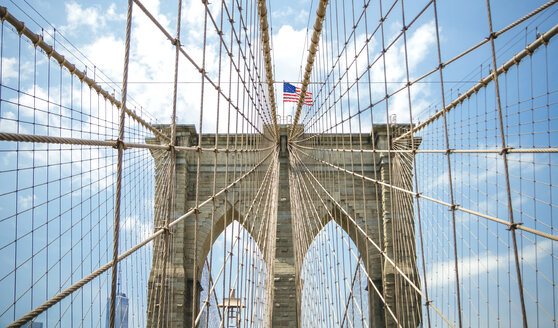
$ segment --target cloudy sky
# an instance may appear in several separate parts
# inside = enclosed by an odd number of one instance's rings
[[[70,53],[78,54],[73,61],[82,68],[86,65],[90,75],[94,65],[99,80],[114,81],[102,85],[109,91],[119,88],[122,77],[127,2],[98,1],[93,4],[87,1],[53,2],[49,1],[7,2],[8,10],[22,20],[32,22],[26,25],[37,33],[44,27],[45,40],[53,42],[53,36],[57,35],[58,50],[70,59]],[[172,108],[172,87],[175,53],[170,43],[146,16],[136,7],[134,11],[129,81],[130,87],[131,107],[147,109],[144,115],[161,122],[169,122]],[[296,3],[302,8],[288,7],[281,1],[275,1],[271,7],[273,28],[273,51],[276,67],[276,80],[298,81],[304,46],[310,1]],[[198,123],[199,111],[200,75],[182,56],[179,73],[178,119],[180,123]],[[204,8],[201,1],[186,1],[183,6],[182,41],[185,49],[198,65],[202,64],[203,24]],[[174,35],[176,27],[176,5],[166,1],[151,0],[143,2],[150,12],[156,17],[163,27]],[[211,27],[207,36],[207,69],[215,81],[218,68],[218,37]],[[17,77],[17,63],[13,52],[4,58],[4,77]],[[217,118],[207,109],[205,130],[214,130]],[[220,7],[212,3],[211,8],[218,18]],[[210,87],[208,98],[215,98]],[[210,101],[205,107],[214,107]],[[41,13],[41,18],[31,7]],[[54,26],[58,32],[52,33]],[[33,24],[33,20],[42,25]],[[68,48],[63,50],[61,44]]]
[[[127,1],[88,1],[6,0],[1,5],[51,44],[70,61],[93,77],[109,92],[118,96],[122,77]],[[175,53],[170,43],[136,5],[134,9],[129,79],[129,106],[150,122],[169,123],[171,115]],[[32,110],[47,107],[46,98],[57,104],[59,92],[64,105],[69,95],[67,90],[59,90],[56,84],[47,88],[44,80],[33,83],[31,51],[19,56],[16,46],[2,48],[2,77],[4,106],[0,114],[0,131],[27,133],[33,132],[14,123],[16,113],[41,121],[48,110]],[[306,57],[308,27],[313,25],[317,0],[288,1],[272,0],[268,7],[271,30],[275,80],[292,82],[299,86]],[[449,60],[485,38],[488,32],[484,1],[457,3],[453,1],[440,1],[438,5],[439,31],[443,62]],[[410,80],[415,79],[438,66],[436,25],[431,6],[413,25],[407,35]],[[347,98],[353,103],[361,101],[361,108],[378,99],[398,88],[406,82],[406,69],[402,64],[405,54],[403,44],[396,41],[385,54],[385,69],[372,69],[369,79],[371,95],[350,91]],[[489,48],[485,46],[462,58],[443,70],[447,103],[488,74],[491,61]],[[178,123],[199,125],[201,84],[200,73],[181,56],[178,78],[180,83],[177,104]],[[532,20],[497,39],[499,63],[507,60],[556,22],[556,15],[547,15]],[[201,1],[184,1],[181,41],[185,50],[198,65],[202,62],[204,9]],[[477,245],[461,256],[463,260],[459,265],[465,276],[476,282],[478,269],[504,270],[511,265],[496,258],[510,256],[507,250],[494,253]],[[424,119],[441,105],[441,92],[436,73],[410,90],[415,122]],[[492,1],[494,30],[499,30],[541,5],[544,1]],[[441,199],[447,196],[447,173],[444,168],[445,157],[437,157],[439,162],[427,160],[418,165],[425,191]],[[478,195],[478,191],[468,187],[467,180],[476,168],[486,169],[486,180],[497,181],[503,169],[478,162],[464,163],[454,171],[454,179],[461,184],[464,196]],[[175,35],[176,1],[144,0],[144,4],[166,30]],[[448,257],[443,257],[427,270],[426,275],[434,289],[440,289],[442,296],[454,282],[451,277],[446,280],[437,279],[452,270]],[[352,59],[367,42],[371,52],[370,59],[379,58],[382,40],[377,36],[367,41],[365,30],[357,29],[353,41],[346,48],[345,55]],[[217,101],[215,90],[205,89],[203,131],[214,131],[225,116],[215,110]],[[219,67],[219,37],[211,27],[207,30],[206,65],[209,76],[216,80]],[[396,114],[398,122],[407,122],[409,118],[407,92],[401,92],[390,99],[390,114]],[[526,263],[538,258],[546,264],[550,263],[548,254],[540,252],[552,246],[541,242],[537,249],[526,243],[521,249]],[[402,14],[395,11],[384,24],[386,43],[391,42],[402,29]],[[367,61],[360,56],[354,65],[339,64],[338,69],[355,76],[366,71]],[[495,197],[501,202],[493,202],[489,195],[477,205],[486,212],[501,211],[503,197],[496,192]],[[435,133],[424,136],[422,149],[442,149],[440,131],[433,129]],[[428,1],[405,1],[406,23],[419,13]],[[453,122],[469,124],[468,128],[488,134],[497,131],[484,122],[472,123],[458,118]],[[110,130],[115,117],[87,117],[92,125]],[[20,210],[41,202],[35,195],[18,193]],[[429,217],[431,232],[436,232],[438,221],[432,218],[448,217],[435,207]],[[14,161],[13,153],[6,152],[0,159],[4,170],[9,170]],[[136,216],[127,216],[122,230],[132,230],[139,222]],[[65,152],[64,162],[80,162],[82,154]],[[454,140],[467,140],[467,130],[456,129]],[[212,1],[211,11],[219,20],[220,2]],[[282,115],[281,85],[277,84],[278,113]],[[138,237],[145,237],[152,229],[149,219]],[[523,97],[529,96],[528,85],[516,84]],[[479,121],[483,121],[486,113],[483,107],[474,113]],[[33,164],[56,163],[56,159],[40,158]],[[369,17],[371,26],[377,26],[378,10]],[[546,85],[534,85],[535,94],[544,94]],[[331,1],[340,18],[343,12],[338,1]],[[532,164],[536,159],[519,157],[518,163]],[[458,218],[461,228],[468,229],[468,218]],[[338,45],[330,37],[324,44],[327,49]],[[442,240],[439,250],[449,253],[448,243]],[[103,140],[111,137],[110,132],[96,132]],[[535,147],[535,138],[518,146]],[[549,76],[558,76],[555,66],[549,66]],[[19,104],[16,112],[10,110],[9,101]],[[285,115],[292,113],[293,106],[287,103]],[[354,11],[359,14],[362,6],[359,0]],[[384,12],[393,1],[383,1]],[[550,90],[556,90],[556,79],[552,79]],[[311,90],[318,94],[318,85],[312,85]],[[480,277],[479,282],[489,281],[489,277]],[[103,153],[83,156],[104,157]],[[36,159],[21,157],[26,163]],[[76,94],[73,100],[76,104],[80,96]],[[557,48],[548,47],[551,55]],[[352,8],[346,0],[348,14]],[[111,176],[110,166],[104,174]],[[491,169],[496,171],[496,176],[490,176]],[[532,210],[526,206],[521,211],[526,212]],[[352,25],[352,20],[339,24]],[[44,65],[46,61],[42,57],[39,64]],[[486,257],[486,262],[474,261]],[[10,190],[18,187],[2,186]],[[472,205],[465,200],[461,205]],[[224,131],[222,122],[218,131]],[[328,53],[332,57],[338,53]]]
[[[53,42],[52,36],[58,36],[57,42],[69,49],[57,48],[71,59],[70,53],[76,54],[75,62],[91,71],[94,65],[99,80],[112,81],[116,84],[103,83],[107,90],[118,89],[122,78],[125,26],[127,3],[108,1],[81,1],[9,0],[6,4],[9,11],[26,22],[27,26],[37,32],[44,28],[45,40]],[[169,42],[139,9],[134,8],[129,86],[131,108],[140,108],[149,121],[169,122],[172,105],[172,86],[174,66],[174,52]],[[313,25],[317,1],[304,0],[295,2],[269,1],[275,81],[301,81],[301,67],[305,66],[307,43],[307,27]],[[470,4],[438,3],[442,60],[447,60],[487,37],[487,24],[484,2],[480,1]],[[436,33],[433,12],[426,12],[408,32],[407,41],[411,81],[437,66]],[[200,75],[193,67],[182,58],[179,73],[178,122],[183,123],[199,123]],[[183,8],[182,41],[184,48],[199,66],[202,62],[203,26],[204,9],[201,1],[185,1]],[[489,60],[487,48],[464,58],[460,64],[447,69],[445,79],[451,96],[471,86],[468,80],[478,81],[478,67],[479,59]],[[496,0],[493,4],[494,29],[498,30],[540,5],[543,1],[507,1],[505,6]],[[389,93],[401,86],[405,81],[404,50],[401,42],[397,42],[386,53],[386,76]],[[176,3],[167,1],[145,0],[144,4],[166,29],[174,35],[176,23]],[[411,90],[414,113],[418,117],[427,107],[440,103],[439,88],[426,84],[418,84]],[[213,28],[208,28],[206,64],[209,73],[215,77],[218,69],[218,37]],[[391,113],[396,114],[401,122],[409,120],[406,92],[401,92],[391,100]],[[396,11],[384,24],[386,44],[401,31],[402,15]],[[347,53],[351,56],[356,55],[366,41],[365,31],[357,29],[354,45],[348,45]],[[405,3],[407,23],[426,5],[426,1]],[[16,63],[7,50],[3,64],[5,77],[16,74]],[[215,112],[206,109],[204,131],[214,131],[218,120]],[[369,43],[370,57],[375,58],[380,50],[381,41],[377,34]],[[371,82],[384,83],[383,69],[372,69]],[[205,108],[213,108],[217,98],[209,87],[205,89],[209,96]],[[281,85],[277,83],[278,114],[284,114],[281,99]],[[366,66],[366,60],[360,60],[352,69],[362,74]],[[372,91],[373,96],[381,97],[385,92],[381,84]],[[218,20],[220,7],[215,1],[210,6]],[[342,6],[333,1],[330,6],[335,6],[341,16]],[[287,103],[285,116],[292,111],[293,105]],[[354,11],[359,12],[363,5],[358,2]],[[471,19],[480,15],[480,19],[471,24]],[[459,85],[451,81],[462,81]],[[374,21],[373,15],[367,19]],[[383,3],[386,8],[391,4]]]

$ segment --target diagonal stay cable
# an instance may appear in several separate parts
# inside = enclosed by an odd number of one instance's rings
[[[396,323],[401,327],[396,316],[390,306],[387,305],[383,294],[378,288],[373,280],[368,273],[362,262],[358,261],[357,267],[360,267],[365,273],[367,279],[377,295],[386,306],[386,309]],[[307,168],[303,168],[299,170],[306,170],[305,175],[314,192],[319,199],[325,210],[326,210],[327,216],[329,216],[331,220],[336,221],[335,216],[327,206],[325,202],[316,189],[316,188],[309,178],[309,174],[313,175]],[[307,182],[303,180],[302,186],[307,195],[310,195],[310,192],[307,186]],[[351,249],[350,254],[356,259],[360,259]],[[293,153],[295,158],[297,158],[299,163],[303,163],[299,156]],[[315,206],[310,202],[312,206],[313,211],[317,213]],[[336,254],[332,246],[330,246],[334,255]],[[363,234],[363,236],[368,236],[366,230]],[[320,229],[324,228],[323,222],[320,227]],[[295,167],[299,168],[300,164]]]
[[[272,118],[274,126],[276,141],[278,141],[279,136],[279,132],[277,123],[276,106],[274,91],[272,65],[271,58],[270,39],[268,29],[269,31],[269,26],[267,20],[267,11],[266,7],[265,0],[258,0],[258,11],[260,18],[261,38],[263,42],[263,48],[264,54],[266,75],[268,86],[268,90],[271,103]]]
[[[403,188],[378,180],[360,174],[340,167],[326,161],[318,159],[307,153],[301,150],[298,151],[313,159],[337,170],[371,182],[385,186],[411,195],[415,197],[421,198],[452,208],[452,204],[438,199],[423,195],[422,193],[416,192]],[[492,216],[468,209],[457,204],[453,206],[457,210],[461,211],[481,217],[507,226],[511,228],[515,228],[553,240],[558,242],[558,236],[551,235],[532,228],[526,227],[518,223],[511,223],[508,221]]]
[[[305,141],[311,138],[315,138],[329,131],[331,131],[336,127],[353,118],[367,111],[413,85],[419,83],[427,77],[437,72],[441,67],[445,67],[478,48],[487,43],[490,40],[487,38],[482,41],[445,62],[419,77],[406,83],[401,87],[386,95],[380,99],[364,107],[346,118],[322,131],[319,135],[315,135],[297,140],[300,141]],[[536,15],[551,6],[555,4],[558,0],[552,0],[528,14],[517,20],[494,34],[497,36],[501,35],[516,26]],[[369,70],[365,70],[362,74],[353,84],[354,86]],[[315,120],[319,120],[327,111],[328,113],[331,107]],[[348,93],[348,89],[340,96],[342,97]],[[373,63],[367,66],[370,68],[375,64]],[[376,60],[380,58],[379,56]]]
[[[258,189],[254,198],[251,202],[247,212],[245,215],[246,218],[252,213],[255,204],[260,204],[260,194],[262,191],[264,186],[271,186],[273,181],[269,182],[268,180],[270,179],[272,170],[274,168],[277,161],[277,154],[276,154],[267,169],[263,180]],[[215,279],[214,283],[208,293],[208,297],[201,307],[195,320],[195,324],[198,324],[202,314],[204,310],[208,303],[209,295],[214,292],[215,287],[217,282],[218,282],[227,262],[229,257],[233,253],[229,251],[229,256],[226,257],[220,269],[218,274]],[[232,249],[236,243],[239,238],[236,238],[231,248]],[[243,219],[246,221],[248,219]]]
[[[555,26],[539,37],[520,52],[515,55],[501,66],[493,73],[491,73],[476,84],[470,89],[458,97],[448,105],[431,116],[426,120],[414,128],[415,133],[416,132],[424,128],[443,116],[443,114],[448,112],[455,108],[473,95],[493,81],[495,77],[507,72],[513,65],[517,65],[526,57],[531,55],[538,48],[543,45],[547,45],[550,39],[554,37],[558,32],[558,25]],[[410,131],[392,140],[395,142],[410,136],[411,132]]]
[[[248,77],[250,81],[248,81],[244,78],[240,77],[237,83],[241,84],[246,92],[244,92],[253,104],[255,104],[254,94],[253,96],[247,88],[247,84],[260,84],[261,79],[257,65],[254,69],[254,75],[250,74]],[[243,64],[245,69],[252,71],[248,67],[246,60],[248,57],[253,59],[255,58],[250,44],[248,44],[249,48],[243,51],[242,47],[238,48],[239,54],[239,58],[244,58]],[[209,18],[217,33],[217,34],[223,34],[223,29],[217,23],[208,6],[207,0],[204,4]],[[227,46],[227,44],[222,35],[220,35],[220,44],[223,48],[224,52],[232,59],[233,56],[231,51],[232,45]],[[231,39],[234,35],[234,39],[239,45],[241,42],[240,35],[231,22]],[[235,22],[229,10],[225,3],[223,3],[223,14],[226,14],[228,20]],[[247,32],[247,27],[242,15],[239,16],[240,24],[239,28]],[[234,71],[240,72],[240,60],[237,64],[232,60],[231,64]],[[265,112],[262,114],[257,108],[256,110],[261,118],[264,119],[263,115],[267,114],[266,119],[270,113]],[[256,98],[262,97],[256,89],[256,92]],[[265,106],[262,107],[267,108],[267,101]],[[265,122],[269,124],[269,121]]]
[[[311,40],[311,45],[309,50],[305,72],[297,107],[292,126],[289,135],[289,139],[293,138],[300,115],[304,101],[309,82],[316,53],[318,49],[318,46],[328,3],[328,0],[320,0],[316,13],[316,19],[314,25],[314,29],[313,34]]]
[[[118,108],[121,108],[122,103],[109,93],[103,89],[101,87],[98,83],[86,75],[86,73],[76,68],[76,66],[68,61],[51,46],[46,43],[40,35],[34,33],[25,27],[24,23],[17,19],[9,13],[6,7],[0,6],[0,19],[3,21],[8,21],[20,34],[24,35],[32,42],[35,47],[39,47],[44,50],[47,55],[57,60],[59,64],[67,69],[72,74],[76,76],[79,80],[84,82],[91,88],[100,94],[112,104]],[[132,118],[162,140],[169,142],[170,139],[129,109],[124,106],[124,112]]]
[[[540,13],[558,2],[558,0],[551,0],[524,16],[518,19],[499,31],[494,33],[495,37],[497,37]],[[489,38],[485,38],[485,39],[467,49],[443,64],[442,68],[454,62],[489,42]],[[401,88],[392,93],[390,97],[396,94],[407,87],[419,82],[423,79],[439,70],[441,67],[437,67],[413,81],[409,81]],[[421,16],[424,11],[434,2],[430,1],[414,19],[403,29],[405,30],[409,29],[417,18]],[[378,56],[372,64],[368,65],[368,69],[359,77],[353,83],[349,89],[351,89],[364,75],[374,64],[381,56]],[[389,49],[399,37],[403,35],[403,30],[385,49]],[[375,33],[375,31],[366,43],[368,44]],[[334,83],[337,85],[342,80],[340,79]],[[331,73],[328,73],[326,80],[328,80]],[[374,106],[370,106],[361,111],[364,111]],[[383,20],[387,19],[385,15],[382,19]],[[385,100],[386,98],[380,100],[380,102]],[[333,66],[337,65],[337,62],[333,65]],[[360,56],[360,51],[357,56]],[[321,92],[321,87],[319,93]]]
[[[448,153],[475,154],[500,154],[503,149],[451,149],[447,150],[441,149],[391,149],[372,149],[350,148],[332,148],[322,147],[318,148],[301,145],[299,141],[293,141],[292,143],[297,145],[298,148],[314,151],[343,152],[344,153],[376,153],[381,154],[385,153],[402,154],[415,154],[419,153],[432,154],[444,154]],[[558,148],[509,148],[507,152],[510,153],[558,153]]]
[[[264,135],[262,131],[256,126],[254,124],[250,118],[249,118],[242,112],[237,104],[233,104],[232,99],[226,95],[220,86],[218,86],[216,82],[211,79],[205,70],[197,64],[191,56],[186,52],[181,44],[176,40],[171,35],[160,23],[139,0],[133,0],[144,13],[159,29],[167,38],[172,44],[177,46],[182,54],[194,67],[213,87],[217,91],[237,112],[254,130],[263,135],[267,139],[268,137]]]
[[[301,216],[304,217],[312,216],[314,219],[315,230],[320,231],[325,228],[325,223],[320,221],[318,211],[311,199],[311,195],[307,185],[306,179],[308,179],[308,173],[303,169],[299,169],[301,165],[295,164],[300,162],[300,158],[295,154],[293,156],[295,159],[293,163],[295,170],[304,171],[304,176],[307,178],[302,177],[299,179],[293,179],[295,186],[292,190],[300,190],[298,198],[302,198],[302,202],[304,208],[310,204],[311,209],[306,210],[311,213]],[[354,253],[354,252],[350,247],[349,242],[342,236],[341,238],[349,248],[349,252],[357,261],[356,269],[363,268],[360,262],[361,256]],[[319,198],[326,211],[327,215],[332,221],[336,221],[334,216],[328,208],[323,200],[319,195],[313,184],[310,183],[313,190]],[[339,266],[339,261],[337,253],[328,237],[327,242],[335,261]],[[345,278],[346,286],[350,291],[348,302],[353,298],[354,300],[353,290],[354,278],[352,284],[349,286]],[[365,274],[372,285],[377,290],[370,276],[365,271]],[[392,315],[393,319],[397,322],[397,319],[389,307],[387,307],[388,312]],[[338,281],[335,271],[333,271],[333,277],[335,281]],[[358,305],[358,303],[355,303],[362,316],[362,311]],[[339,286],[336,284],[338,294],[340,294]],[[339,223],[336,228],[336,230],[340,228]],[[312,224],[306,223],[307,227]],[[383,299],[381,294],[378,296]],[[344,311],[348,311],[346,307]]]
[[[35,143],[65,144],[72,145],[97,146],[103,146],[116,148],[118,143],[116,140],[97,140],[62,137],[47,136],[41,135],[16,133],[0,132],[0,141],[30,142]],[[136,143],[123,141],[121,143],[124,149],[139,148],[154,150],[169,150],[172,148],[177,151],[199,152],[232,153],[249,153],[267,151],[277,146],[273,145],[264,148],[244,149],[234,149],[209,147],[185,146],[170,146],[167,144]]]
[[[29,312],[7,326],[8,327],[19,327],[29,322],[42,313],[68,296],[112,267],[112,260],[91,273],[82,279]],[[193,208],[169,224],[169,228],[171,228],[179,223],[199,210],[199,209],[208,204],[215,198],[223,195],[253,173],[275,152],[269,152],[263,159],[247,172],[218,192],[199,204],[197,207]],[[133,247],[118,256],[117,262],[119,262],[126,258],[152,241],[157,237],[164,233],[165,229],[160,229]]]
[[[355,227],[366,239],[386,260],[389,264],[393,266],[394,270],[402,276],[413,289],[423,297],[425,298],[425,296],[421,289],[411,280],[380,247],[369,235],[365,235],[363,228],[358,225],[353,217],[343,207],[318,180],[310,171],[306,165],[302,161],[301,163],[308,173],[308,174],[316,183],[330,200],[350,221]],[[450,321],[445,317],[441,311],[430,302],[427,304],[432,307],[443,319],[446,323],[453,327]]]

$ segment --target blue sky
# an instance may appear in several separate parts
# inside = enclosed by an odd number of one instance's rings
[[[98,1],[94,3],[75,1],[64,2],[40,1],[27,1],[50,23],[57,28],[70,43],[81,51],[90,61],[84,63],[91,72],[93,64],[107,76],[106,80],[115,81],[116,85],[106,85],[107,89],[118,88],[122,73],[123,61],[115,59],[123,57],[123,46],[126,6],[125,2]],[[170,103],[172,96],[168,83],[158,84],[145,84],[140,82],[171,82],[172,78],[174,52],[165,37],[142,14],[134,16],[130,83],[130,93],[134,105],[145,110],[160,122],[170,121]],[[275,81],[301,81],[300,67],[305,65],[306,28],[313,25],[313,14],[317,3],[307,0],[294,3],[273,0],[270,4]],[[442,1],[438,4],[442,60],[446,61],[487,37],[487,22],[484,2],[458,3]],[[437,65],[433,13],[429,11],[422,15],[408,32],[409,54],[411,80],[425,73]],[[485,62],[485,68],[489,63],[489,47],[484,47],[460,60],[458,65],[450,65],[445,72],[446,88],[457,92],[469,88],[471,83],[455,83],[454,81],[478,80],[478,76],[470,76],[479,70],[479,61]],[[203,23],[203,7],[201,3],[187,1],[184,6],[183,41],[188,52],[196,61],[200,62],[202,34],[196,31]],[[504,5],[496,0],[493,5],[494,30],[498,30],[541,5],[544,1],[506,1]],[[180,85],[178,116],[181,122],[197,124],[197,115],[190,115],[199,105],[199,100],[189,96],[198,93],[200,83]],[[145,1],[145,5],[162,23],[170,31],[174,31],[176,22],[176,7],[171,2]],[[28,27],[38,31],[39,27],[18,10],[17,5],[52,35],[52,27],[30,9],[26,2],[11,0],[6,3],[10,12],[26,22]],[[386,55],[387,63],[388,81],[403,81],[402,46],[399,41]],[[426,99],[439,99],[438,90],[428,85],[418,85],[412,90],[417,114],[437,103]],[[540,33],[553,24],[551,19],[531,25],[527,31],[516,29],[496,40],[498,46],[508,43],[512,35],[524,33],[526,42],[534,40],[536,27]],[[208,38],[208,71],[216,73],[217,35],[209,33]],[[401,30],[402,16],[395,12],[386,22],[386,36],[388,40]],[[409,119],[404,107],[405,97],[398,95],[393,100],[393,112],[398,114],[400,123]],[[411,20],[427,2],[406,1],[405,5],[407,21]],[[189,65],[184,63],[179,74],[179,81],[198,82],[198,77]],[[498,54],[501,61],[506,60],[525,45],[521,42]],[[214,130],[216,117],[207,112],[205,131]],[[376,69],[371,81],[380,81],[384,78],[381,70]],[[376,37],[371,42],[374,52],[378,49],[380,40]],[[356,39],[363,43],[364,30],[358,29]],[[371,10],[371,21],[378,15],[379,10]],[[293,104],[286,104],[286,115],[292,111]],[[281,90],[279,84],[276,88],[279,100]],[[282,115],[283,109],[280,101],[278,111]],[[212,10],[218,10],[218,5],[212,4]],[[392,84],[388,88],[395,88],[398,84]],[[392,2],[382,4],[387,8]],[[357,3],[356,11],[362,6]],[[59,38],[58,42],[67,43]],[[431,77],[437,79],[437,73]]]
[[[50,282],[41,277],[39,284],[51,296],[55,291],[54,285],[64,285],[109,260],[110,252],[106,253],[111,237],[113,187],[111,181],[115,168],[115,152],[109,150],[19,145],[3,142],[0,155],[2,184],[0,188],[1,238],[5,243],[0,253],[5,272],[22,264],[21,281],[27,281],[47,266],[52,266]],[[2,53],[2,109],[0,113],[0,131],[114,140],[118,118],[108,107],[94,116],[84,109],[78,113],[67,109],[91,100],[91,93],[80,89],[77,81],[70,91],[57,87],[69,83],[65,76],[61,80],[53,69],[50,89],[42,73],[35,84],[29,63],[34,60],[30,45],[23,42],[20,55],[15,34],[5,29]],[[126,2],[95,1],[6,0],[1,5],[50,43],[56,43],[59,51],[118,97],[123,63]],[[546,50],[537,52],[503,80],[506,85],[504,103],[509,145],[517,148],[556,147],[556,117],[555,113],[558,67],[544,62],[557,56],[557,46],[552,42]],[[168,40],[135,8],[132,36],[129,106],[152,123],[170,123],[174,52]],[[549,233],[555,208],[546,205],[556,199],[554,155],[511,154],[510,160],[513,194],[519,221]],[[300,67],[305,65],[307,26],[313,26],[316,1],[291,2],[274,0],[269,5],[275,80],[300,82]],[[460,215],[458,219],[458,230],[464,241],[459,247],[466,284],[494,282],[494,277],[476,274],[478,268],[497,270],[496,281],[514,283],[505,270],[510,270],[509,236],[503,227],[486,224],[475,217]],[[453,175],[458,200],[462,206],[497,216],[506,216],[502,161],[489,156],[456,156]],[[439,1],[438,6],[439,30],[443,61],[447,61],[488,36],[485,1]],[[452,147],[465,149],[499,147],[493,89],[485,89],[449,115]],[[449,215],[445,208],[426,203],[423,208],[429,246],[427,278],[448,309],[454,304],[451,297],[443,298],[454,292],[451,277],[450,235],[441,236],[435,233],[440,229],[449,233]],[[412,80],[437,67],[436,36],[432,7],[408,31],[410,74]],[[490,48],[486,45],[445,68],[444,75],[446,104],[488,74],[491,66]],[[506,61],[558,21],[555,7],[496,39],[498,65]],[[529,264],[536,263],[552,281],[553,244],[526,236],[520,245],[525,263],[527,289],[548,304],[554,296],[538,284],[539,276]],[[199,125],[199,73],[183,61],[179,73],[179,85],[178,122]],[[444,155],[422,154],[417,157],[417,170],[424,193],[447,201],[448,181]],[[152,231],[152,200],[147,196],[126,203],[124,250]],[[195,61],[201,62],[203,11],[202,1],[185,1],[182,44]],[[424,120],[443,105],[437,72],[412,88],[413,115],[415,122]],[[494,30],[499,30],[541,5],[544,1],[492,1]],[[130,162],[135,159],[139,168],[129,168],[130,194],[150,195],[153,191],[153,181],[144,184],[136,172],[153,172],[152,162],[148,151],[130,152]],[[398,41],[386,54],[388,93],[405,83],[402,43]],[[175,2],[150,0],[144,4],[170,32],[176,29],[176,6]],[[54,240],[47,250],[50,259],[39,257],[32,261],[34,273],[29,273],[25,263],[14,262],[14,217],[18,212],[19,257],[25,259],[46,241]],[[47,127],[34,123],[50,119],[48,99],[53,103],[69,104],[68,108],[60,110],[76,131],[64,129],[62,120]],[[421,133],[423,149],[445,149],[439,122]],[[101,305],[106,301],[109,275],[104,275],[86,288],[80,297],[87,299],[101,289],[96,298]],[[390,99],[390,114],[396,114],[398,122],[409,122],[406,91]],[[216,97],[209,89],[202,131],[215,131],[219,117],[213,109]],[[218,38],[214,32],[208,35],[208,72],[214,78],[218,69]],[[88,228],[89,221],[97,223],[88,235],[101,241],[96,247],[88,240],[79,241],[76,251],[59,263],[54,263]],[[402,14],[392,14],[385,23],[386,39],[392,40],[402,28]],[[25,305],[0,317],[2,325],[28,310],[28,305],[47,295],[35,295],[22,299]],[[123,279],[132,274],[132,266],[150,262],[151,256],[148,249],[127,261]],[[382,70],[373,70],[368,82],[381,83],[371,91],[372,99],[384,96]],[[427,1],[406,1],[404,6],[407,23],[424,7]],[[466,297],[491,300],[506,291],[496,289],[483,296],[478,286]],[[347,52],[350,56],[365,43],[365,32],[359,27],[354,38],[357,46],[348,45]],[[91,249],[96,252],[75,274],[68,273]],[[142,143],[146,132],[135,127],[128,138]],[[93,326],[104,309],[104,305],[92,310],[88,322]],[[547,320],[540,309],[529,307],[530,319]],[[42,214],[56,226],[47,228],[48,224],[27,221]],[[0,311],[11,303],[16,296],[0,297]],[[52,311],[49,320],[60,315],[69,304],[65,303]],[[467,177],[479,173],[484,177],[480,184],[471,184]],[[0,280],[0,289],[13,287],[12,277]],[[500,321],[504,326],[515,322],[517,311]],[[46,60],[38,54],[38,72],[45,73]],[[276,85],[279,114],[283,113],[280,85]],[[366,104],[369,96],[351,94],[349,98]],[[379,51],[381,40],[376,37],[369,42],[373,51]],[[145,276],[132,289],[139,295],[146,282]],[[63,243],[54,236],[64,230],[71,232]],[[386,121],[383,109],[374,109],[378,121]],[[30,230],[35,230],[33,246],[29,247]],[[371,10],[370,20],[378,19],[378,10]],[[293,105],[286,104],[285,115],[292,113]],[[7,102],[20,104],[16,113]],[[211,11],[218,11],[218,1],[213,1]],[[319,87],[313,84],[310,89],[317,96]],[[492,238],[487,231],[497,231],[498,238]],[[363,71],[362,60],[353,70]],[[22,292],[27,288],[23,282],[16,292]],[[93,181],[91,188],[80,188],[89,181]],[[136,308],[134,313],[146,313],[144,308]],[[538,76],[549,75],[548,84]],[[370,123],[364,123],[363,132],[370,128]],[[15,150],[29,150],[17,156]],[[489,309],[477,310],[487,316]],[[532,321],[542,325],[551,321]],[[479,142],[470,142],[470,134]],[[389,8],[391,0],[382,3]],[[80,308],[74,316],[83,315]],[[79,124],[88,126],[80,131]]]

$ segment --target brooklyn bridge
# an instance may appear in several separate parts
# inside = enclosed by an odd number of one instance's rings
[[[125,3],[54,2],[7,0],[0,9],[0,325],[10,327],[545,327],[558,326],[558,233],[554,219],[558,194],[558,51],[558,1],[494,1],[316,0],[291,3],[274,0],[172,1],[130,0]]]

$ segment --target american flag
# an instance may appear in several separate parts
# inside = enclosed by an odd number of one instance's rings
[[[293,102],[298,103],[301,91],[300,88],[294,86],[288,83],[284,83],[283,90],[283,101],[286,102]],[[306,92],[305,95],[304,100],[304,104],[306,105],[313,106],[312,96],[312,92]]]

